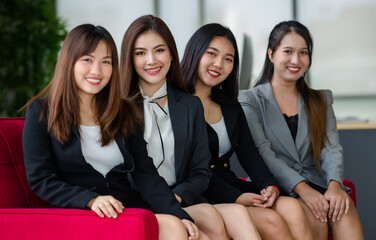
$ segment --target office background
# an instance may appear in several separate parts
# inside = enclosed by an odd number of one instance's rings
[[[217,22],[229,27],[235,34],[241,54],[241,88],[248,88],[255,82],[261,70],[266,52],[268,36],[273,27],[280,21],[295,19],[301,22],[309,28],[314,40],[313,61],[309,76],[309,80],[312,87],[318,89],[332,89],[335,98],[333,107],[339,122],[376,122],[376,29],[374,25],[376,21],[376,0],[317,0],[313,1],[305,0],[189,0],[140,0],[136,1],[128,0],[57,0],[57,14],[66,21],[69,30],[75,26],[87,22],[104,26],[112,33],[119,50],[124,32],[132,21],[143,14],[152,14],[160,17],[167,23],[175,38],[181,58],[187,42],[196,29],[206,23]],[[375,148],[376,144],[376,129],[363,130],[353,129],[340,131],[341,142],[344,146],[345,164],[345,177],[350,179],[357,185],[358,193],[358,208],[365,233],[366,239],[376,239],[376,230],[373,225],[376,220],[376,204],[370,199],[376,199],[375,188],[370,188],[376,181],[376,177],[373,173],[376,168]]]
[[[268,36],[273,27],[280,21],[295,19],[301,22],[310,29],[314,40],[313,62],[309,74],[309,80],[312,87],[318,89],[332,89],[335,98],[333,107],[339,122],[370,123],[363,129],[340,130],[341,143],[344,147],[345,165],[345,177],[350,179],[356,184],[358,192],[358,208],[367,239],[376,239],[376,229],[373,225],[376,221],[375,188],[376,176],[374,172],[376,168],[376,34],[376,0],[370,0],[255,0],[129,0],[55,0],[57,15],[65,22],[68,31],[79,24],[90,23],[103,26],[111,32],[120,51],[122,37],[126,29],[133,20],[142,15],[151,14],[161,17],[170,28],[176,40],[180,57],[182,56],[187,42],[196,29],[206,23],[217,22],[229,27],[235,33],[241,54],[241,88],[249,88],[257,79],[264,60]]]
[[[111,33],[120,49],[123,34],[131,22],[138,17],[145,14],[153,14],[162,18],[170,28],[176,40],[180,57],[182,56],[187,42],[196,29],[205,23],[218,22],[229,27],[234,33],[237,39],[240,51],[244,54],[242,68],[242,80],[250,80],[252,85],[260,72],[264,60],[268,36],[274,25],[283,20],[295,19],[303,23],[310,29],[314,40],[313,63],[309,74],[311,86],[318,89],[332,89],[335,99],[334,108],[338,121],[363,121],[376,122],[376,76],[376,29],[373,25],[376,21],[376,0],[317,0],[313,1],[305,0],[234,0],[230,2],[226,0],[142,0],[135,1],[126,0],[57,0],[57,14],[66,21],[68,30],[79,24],[88,22],[106,27]]]

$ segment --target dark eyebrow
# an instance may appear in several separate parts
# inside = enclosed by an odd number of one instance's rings
[[[284,49],[295,49],[292,47],[286,46],[284,47],[282,48]],[[303,48],[299,50],[308,50],[308,48],[306,47]]]
[[[217,48],[211,47],[209,45],[208,49],[211,49],[217,52],[219,52],[219,50]],[[234,58],[234,55],[233,54],[229,54],[229,53],[225,55],[230,56]]]
[[[156,49],[160,47],[167,47],[167,45],[165,44],[160,44],[156,46],[152,49]],[[135,50],[133,51],[138,50],[146,50],[146,48],[138,47],[137,47],[133,49]]]
[[[164,44],[160,44],[156,46],[155,45],[154,49],[162,47],[168,47]]]
[[[217,48],[211,47],[209,45],[208,49],[211,49],[217,52],[219,52],[219,50]]]
[[[83,55],[83,57],[86,56],[90,56],[88,57],[96,58],[91,54],[87,54]],[[109,55],[104,57],[103,58],[103,59],[110,58],[111,58],[113,57]]]

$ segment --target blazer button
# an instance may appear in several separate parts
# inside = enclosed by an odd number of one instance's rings
[[[210,169],[212,169],[216,167],[214,166],[216,165],[212,164],[210,165]]]
[[[301,172],[303,168],[300,164],[296,163],[295,165],[294,163],[294,168],[296,171]]]
[[[229,167],[229,164],[228,163],[224,163],[224,167],[227,168]]]

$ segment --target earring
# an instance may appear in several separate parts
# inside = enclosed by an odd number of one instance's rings
[[[219,88],[221,91],[222,89],[222,83],[220,83]]]

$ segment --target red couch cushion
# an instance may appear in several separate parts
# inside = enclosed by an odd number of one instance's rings
[[[0,208],[26,208],[49,207],[50,205],[39,198],[32,192],[28,184],[26,177],[23,158],[22,143],[22,133],[24,122],[24,118],[0,118]]]
[[[0,222],[5,224],[0,224],[0,239],[15,240],[23,239],[34,240],[49,239],[60,240],[71,239],[69,240],[96,239],[128,239],[137,240],[141,239],[154,240],[158,240],[158,226],[156,223],[155,215],[150,211],[143,209],[136,209],[128,208],[115,219],[111,218],[101,218],[97,216],[95,212],[91,211],[75,209],[0,209]]]

